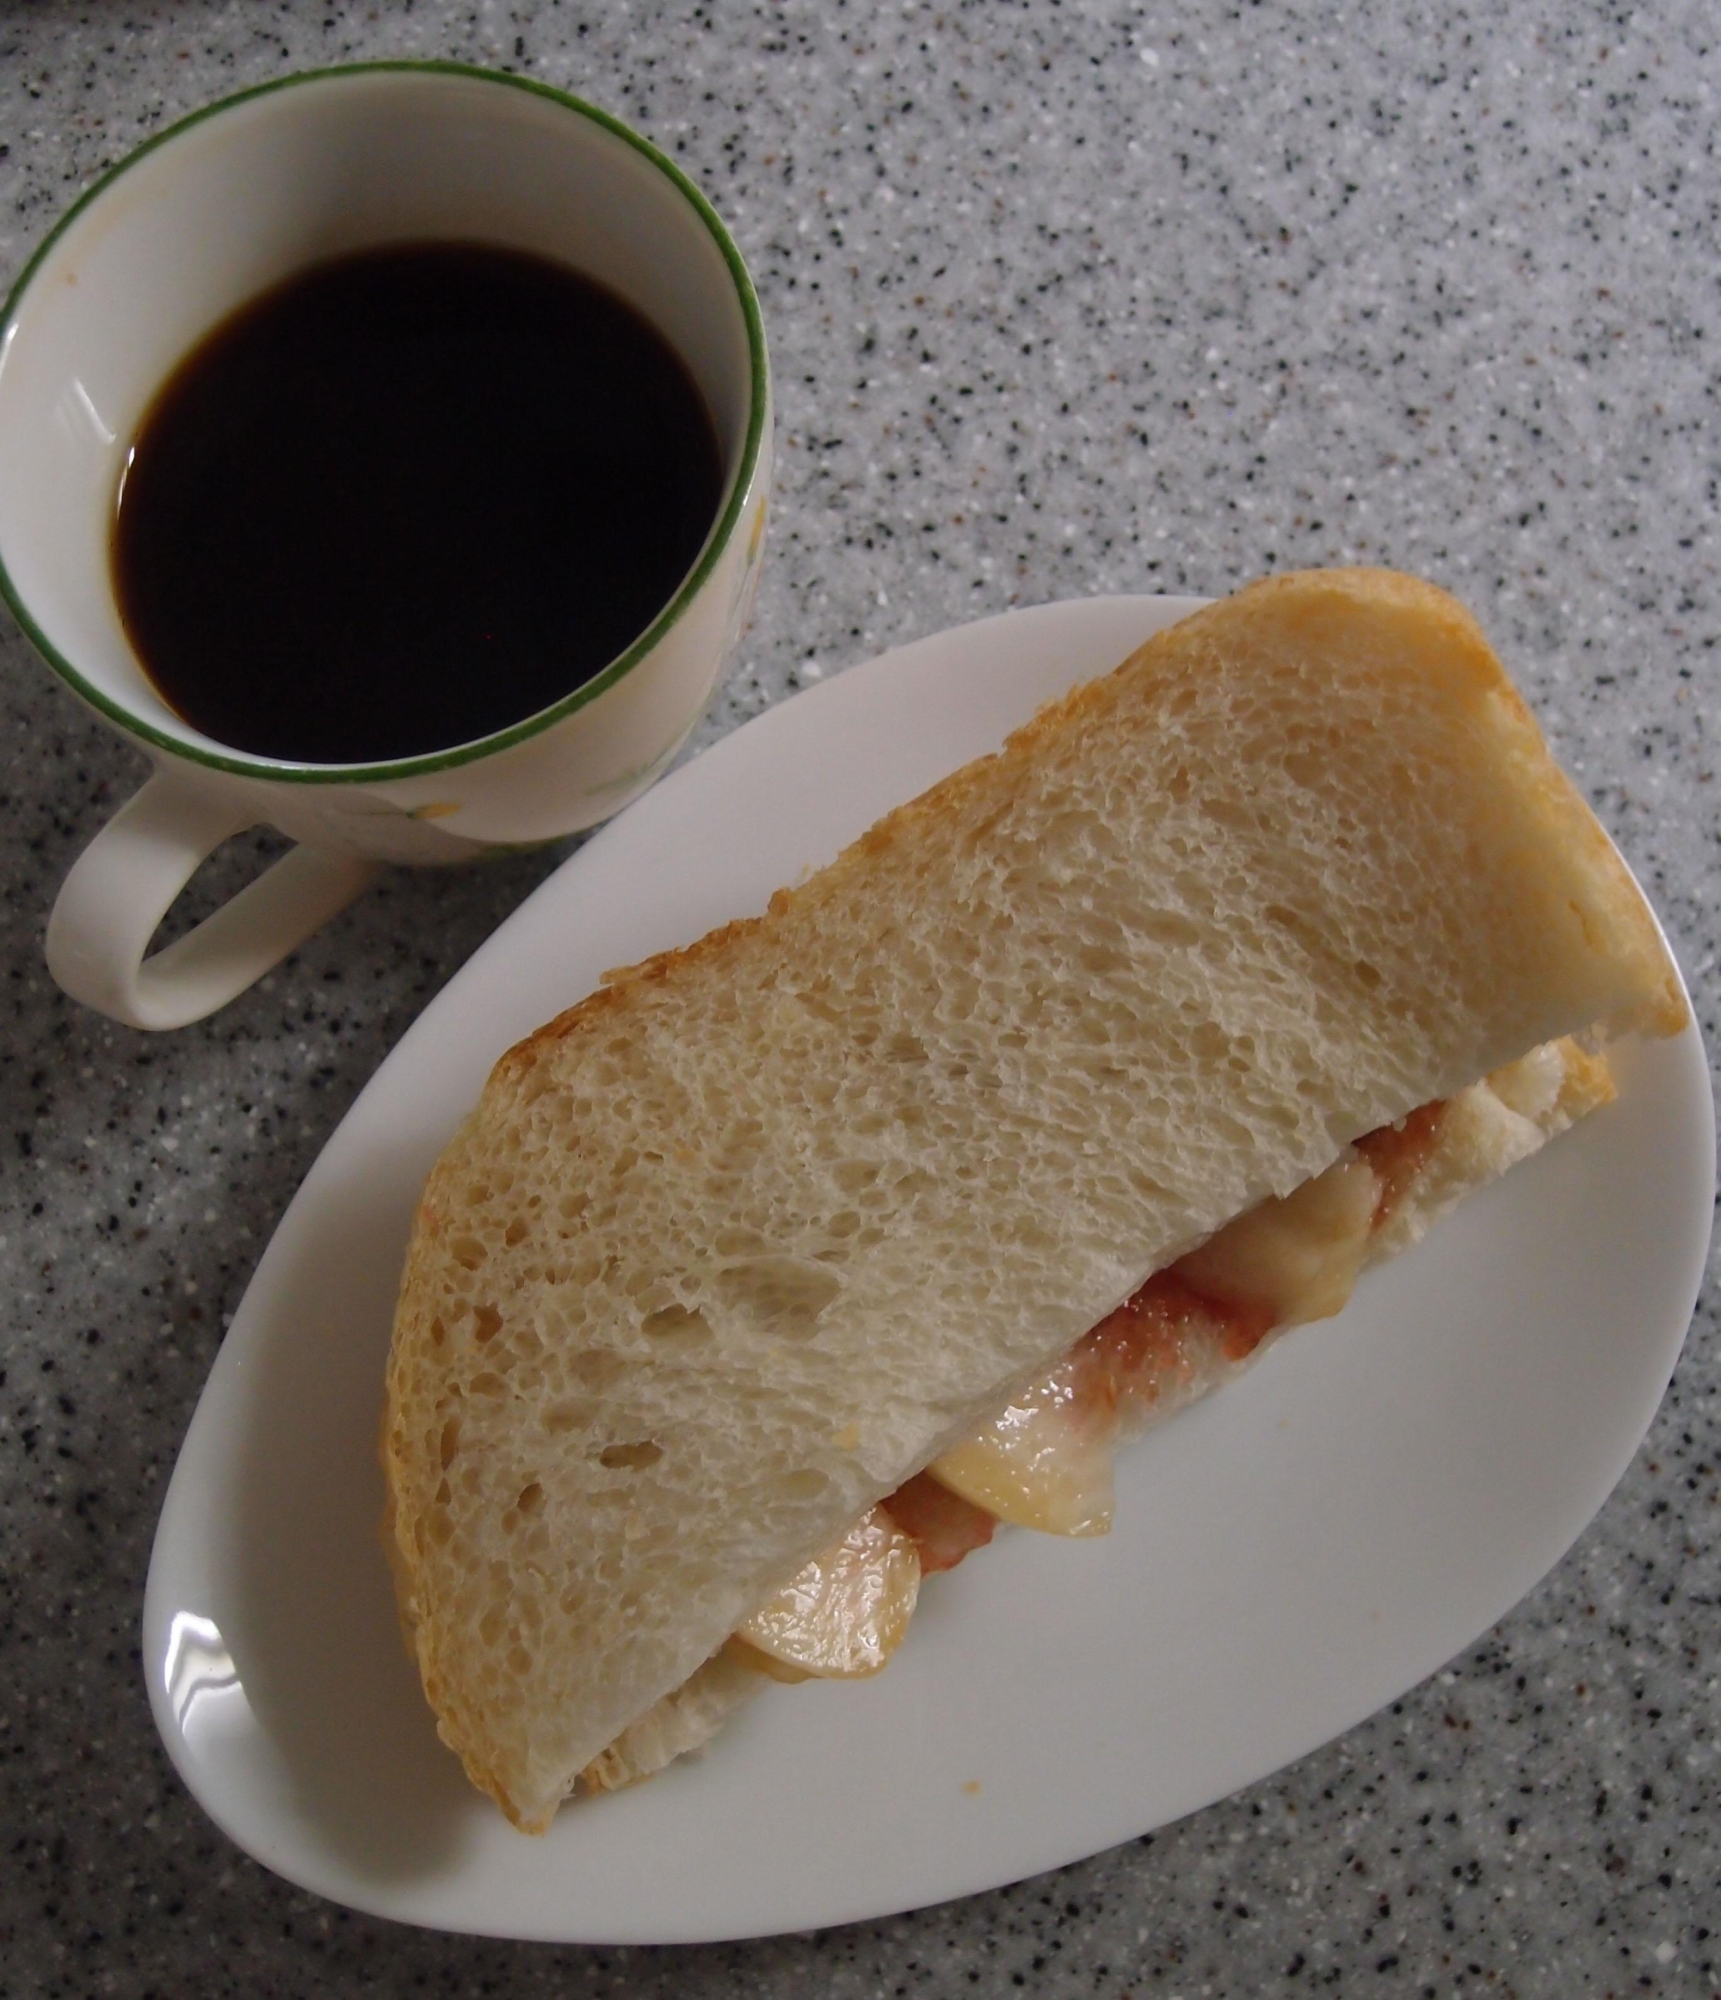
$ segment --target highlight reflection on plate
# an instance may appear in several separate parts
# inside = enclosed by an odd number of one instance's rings
[[[634,1791],[568,1808],[542,1841],[513,1833],[440,1745],[398,1631],[378,1529],[381,1380],[400,1261],[422,1178],[503,1049],[591,988],[599,974],[747,912],[952,767],[992,748],[1049,696],[1114,664],[1193,601],[1116,597],[1011,613],[904,647],[768,711],[668,779],[586,845],[503,926],[424,1013],[359,1098],[285,1214],[219,1354],[163,1506],[145,1606],[145,1670],[159,1728],[193,1794],[242,1847],[292,1881],[365,1911],[439,1927],[572,1942],[672,1942],[818,1927],[935,1902],[1061,1864],[1176,1818],[1276,1769],[1374,1712],[1474,1640],[1557,1562],[1605,1498],[1644,1434],[1673,1367],[1700,1281],[1713,1200],[1713,1121],[1698,1034],[1621,1054],[1621,1098],[1446,1220],[1424,1244],[1367,1278],[1341,1318],[1297,1331],[1240,1383],[1131,1448],[1119,1466],[1118,1525],[1107,1539],[1072,1543],[1016,1532],[926,1591],[908,1643],[877,1681],[768,1690],[699,1758]]]

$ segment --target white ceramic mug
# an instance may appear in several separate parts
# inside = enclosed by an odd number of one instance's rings
[[[653,782],[703,713],[748,612],[763,536],[770,461],[770,389],[761,314],[740,254],[709,204],[671,161],[611,117],[571,97],[518,78],[448,64],[373,64],[296,76],[211,106],[144,146],[91,190],[44,243],[14,289],[0,324],[0,586],[25,632],[70,688],[150,754],[156,772],[75,863],[49,920],[47,962],[65,991],[118,1020],[149,1029],[181,1025],[221,1007],[353,897],[384,861],[440,863],[557,837],[608,817]],[[698,561],[646,631],[600,673],[545,710],[482,739],[383,763],[325,766],[241,753],[202,734],[169,708],[143,673],[121,626],[110,570],[111,527],[127,448],[155,391],[197,340],[235,308],[306,265],[379,244],[426,239],[481,241],[540,253],[595,276],[648,316],[685,360],[714,417],[726,473],[718,514]],[[229,836],[265,822],[302,843],[186,937],[148,958],[153,931],[199,864]]]

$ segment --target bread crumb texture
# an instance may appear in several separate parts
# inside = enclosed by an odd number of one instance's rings
[[[541,1829],[586,1766],[713,1655],[746,1613],[874,1503],[995,1409],[1156,1270],[1265,1195],[1287,1193],[1356,1138],[1568,1031],[1673,1030],[1683,1019],[1678,982],[1642,900],[1466,611],[1432,586],[1358,569],[1262,581],[1154,638],[1115,672],[1048,707],[1003,747],[888,817],[769,912],[630,970],[508,1053],[426,1185],[406,1266],[389,1369],[384,1447],[403,1606],[442,1735],[518,1825]]]

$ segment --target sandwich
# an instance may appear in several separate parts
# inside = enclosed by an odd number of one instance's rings
[[[1050,705],[1001,747],[896,811],[762,914],[623,972],[505,1055],[426,1184],[406,1260],[386,1381],[386,1533],[404,1622],[441,1735],[516,1826],[541,1832],[569,1794],[633,1781],[705,1741],[731,1710],[772,1681],[874,1672],[902,1637],[922,1578],[980,1549],[1001,1522],[1066,1534],[1104,1531],[1115,1440],[1227,1380],[1289,1326],[1337,1311],[1364,1266],[1411,1243],[1446,1207],[1610,1098],[1607,1044],[1684,1025],[1684,995],[1652,915],[1468,613],[1437,588],[1386,572],[1349,570],[1269,578],[1157,635],[1114,672]]]

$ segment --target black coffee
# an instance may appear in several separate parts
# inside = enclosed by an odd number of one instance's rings
[[[193,351],[162,388],[141,425],[123,484],[112,544],[121,615],[140,659],[169,705],[201,731],[242,751],[316,762],[368,762],[458,745],[529,716],[589,680],[643,631],[686,575],[715,519],[723,476],[713,424],[687,368],[654,327],[609,291],[569,269],[532,256],[473,245],[430,243],[368,252],[310,269],[238,311]]]

